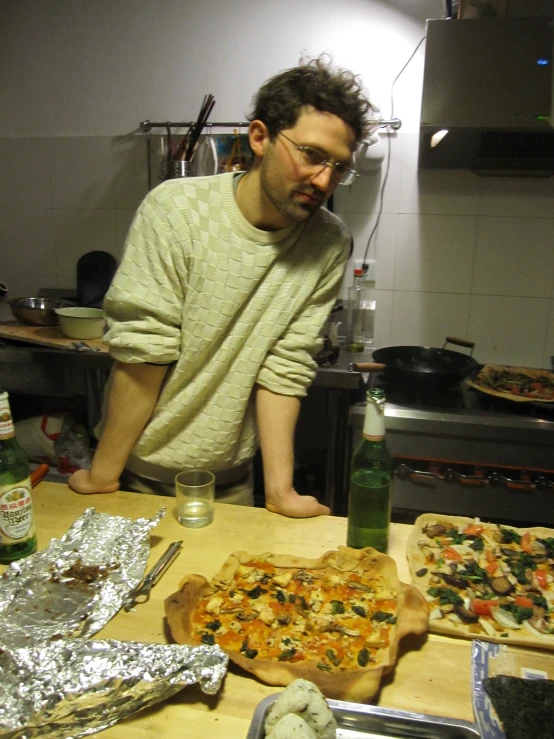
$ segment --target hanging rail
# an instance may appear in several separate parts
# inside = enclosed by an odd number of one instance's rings
[[[188,122],[153,122],[146,120],[139,124],[141,129],[146,133],[150,132],[154,128],[186,128],[194,124],[194,121]],[[209,121],[206,125],[210,127],[223,128],[248,128],[249,121],[233,122],[213,122]],[[380,128],[390,127],[396,131],[401,127],[402,123],[399,118],[393,118],[389,120],[377,120],[369,122],[376,124]]]

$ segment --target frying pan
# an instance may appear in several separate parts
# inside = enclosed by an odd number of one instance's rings
[[[401,384],[406,387],[448,387],[453,386],[478,369],[480,365],[471,355],[475,343],[466,340],[453,337],[447,337],[442,348],[435,348],[416,346],[404,346],[384,347],[373,352],[373,363],[353,363],[352,368],[362,372],[384,372],[387,379],[392,384]],[[444,348],[448,343],[468,348],[471,350],[469,355]]]

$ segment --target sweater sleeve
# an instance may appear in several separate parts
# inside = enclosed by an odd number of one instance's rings
[[[129,231],[122,261],[104,301],[104,307],[108,328],[104,341],[108,344],[110,353],[116,360],[129,363],[148,362],[158,364],[165,364],[175,362],[180,354],[182,309],[186,279],[186,265],[181,246],[188,235],[188,227],[181,224],[178,231],[171,229],[168,216],[163,213],[157,200],[160,195],[153,191],[145,199],[139,208]]]
[[[350,236],[342,235],[338,244],[335,245],[315,289],[310,298],[289,325],[287,330],[276,343],[266,357],[258,374],[256,382],[274,393],[304,397],[316,374],[317,364],[313,358],[322,345],[321,329],[330,312],[338,294],[349,254]]]

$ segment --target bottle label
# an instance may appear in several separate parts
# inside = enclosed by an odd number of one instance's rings
[[[0,486],[0,545],[7,545],[18,543],[33,536],[35,532],[31,492],[31,481],[30,477],[15,484]]]
[[[14,425],[8,400],[8,396],[7,393],[0,393],[0,440],[12,438],[15,436],[15,432]]]
[[[362,436],[371,441],[382,441],[385,436],[384,407],[378,404],[369,398],[367,401]]]
[[[386,436],[382,435],[372,435],[368,433],[363,433],[362,435],[364,439],[365,439],[371,442],[382,442]]]

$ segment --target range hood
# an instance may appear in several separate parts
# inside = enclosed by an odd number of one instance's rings
[[[554,174],[554,77],[553,72],[554,20],[551,16],[501,19],[449,20],[427,20],[427,30],[419,147],[419,168],[469,168],[482,175],[550,176]]]

